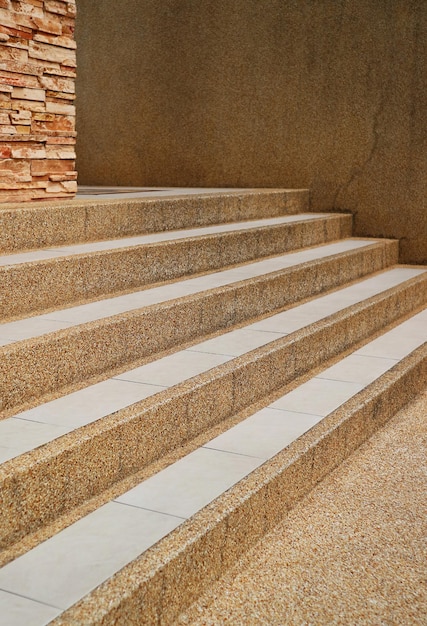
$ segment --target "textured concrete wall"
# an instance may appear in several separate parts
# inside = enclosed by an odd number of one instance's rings
[[[78,0],[77,158],[80,182],[98,184],[208,186],[279,186],[312,188],[312,209],[350,210],[355,214],[356,234],[401,237],[402,260],[416,262],[427,261],[427,4],[424,0],[171,0],[101,0]]]

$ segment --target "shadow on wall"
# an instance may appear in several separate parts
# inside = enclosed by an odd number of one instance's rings
[[[311,187],[313,209],[351,210],[355,215],[356,234],[401,238],[402,261],[427,263],[427,62],[427,3],[407,0],[345,2],[300,0],[234,0],[178,1],[105,0],[101,3],[78,0],[77,40],[78,46],[77,117],[79,183],[92,184],[147,186]]]

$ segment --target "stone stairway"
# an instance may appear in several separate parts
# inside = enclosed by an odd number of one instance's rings
[[[262,190],[148,199],[91,200],[0,209],[0,354],[0,502],[0,624],[33,626],[44,624],[170,624],[250,547],[279,522],[293,504],[426,386],[427,269],[398,265],[398,242],[351,237],[351,215],[308,213],[308,191]]]

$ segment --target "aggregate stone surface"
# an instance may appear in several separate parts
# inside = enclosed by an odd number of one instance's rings
[[[279,526],[262,540],[184,614],[177,620],[177,624],[231,624],[324,625],[328,624],[387,625],[403,624],[418,625],[427,623],[426,553],[427,549],[427,481],[425,465],[425,455],[427,440],[427,391],[399,413],[294,508]]]

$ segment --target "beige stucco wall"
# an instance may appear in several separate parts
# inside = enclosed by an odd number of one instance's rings
[[[401,237],[402,261],[427,262],[427,3],[423,0],[207,0],[101,0],[78,0],[77,163],[80,183],[101,184],[205,186],[276,186],[312,188],[312,209],[351,210],[355,215],[356,234]]]

